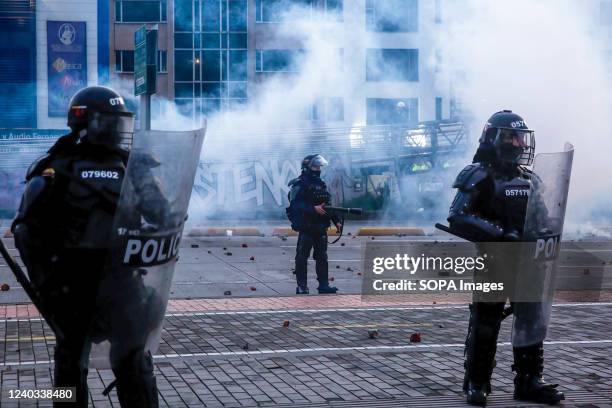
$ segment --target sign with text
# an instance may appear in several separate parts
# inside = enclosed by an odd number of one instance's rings
[[[143,24],[135,33],[134,69],[134,95],[139,96],[137,95],[145,94],[147,90],[147,71],[146,28]]]
[[[71,97],[80,89],[87,86],[86,23],[71,21],[47,21],[47,48],[48,70],[48,116],[53,117],[65,117]]]

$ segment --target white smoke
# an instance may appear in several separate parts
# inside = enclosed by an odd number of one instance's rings
[[[580,222],[612,204],[606,178],[612,169],[612,162],[608,157],[612,149],[610,124],[606,116],[610,106],[602,45],[596,35],[597,23],[588,2],[569,0],[495,0],[446,0],[444,4],[442,25],[424,21],[419,23],[421,73],[432,75],[430,71],[437,70],[437,92],[443,95],[450,86],[462,107],[478,125],[470,135],[473,142],[477,140],[480,127],[492,113],[502,109],[511,109],[524,117],[531,128],[536,129],[537,153],[561,151],[566,140],[576,147],[568,211],[568,223]],[[304,52],[294,63],[297,73],[272,75],[257,85],[250,84],[248,104],[234,111],[217,113],[207,118],[208,128],[202,161],[223,161],[236,163],[244,152],[268,151],[273,146],[290,156],[295,136],[287,135],[285,130],[310,126],[303,114],[315,101],[329,97],[343,97],[346,126],[365,124],[365,87],[375,86],[384,94],[400,97],[413,96],[398,93],[397,84],[392,82],[365,83],[365,48],[386,48],[376,40],[381,37],[366,30],[362,15],[352,16],[345,11],[344,20],[339,22],[322,13],[296,7],[286,11],[281,23],[267,25],[272,43],[298,45]],[[195,126],[192,121],[181,116],[171,102],[162,108],[162,115],[154,119],[153,128],[184,129]],[[425,57],[427,47],[440,50],[441,62]],[[447,207],[449,202],[431,204]],[[207,209],[191,207],[198,212]]]
[[[450,76],[452,86],[462,103],[462,107],[471,113],[476,121],[483,124],[492,113],[502,109],[511,109],[525,118],[527,125],[536,131],[536,153],[561,151],[566,140],[575,145],[574,164],[567,217],[570,222],[588,219],[594,212],[608,207],[612,202],[608,180],[612,170],[612,163],[610,159],[612,132],[608,113],[610,108],[609,94],[610,88],[605,72],[604,47],[597,36],[599,23],[590,2],[566,0],[463,0],[448,2],[438,47],[443,51],[444,67]]]

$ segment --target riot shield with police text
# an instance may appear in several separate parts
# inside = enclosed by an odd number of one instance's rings
[[[572,145],[567,142],[563,152],[538,154],[534,162],[531,188],[527,208],[520,254],[520,266],[516,276],[513,301],[514,315],[512,337],[513,347],[529,346],[544,341],[549,324],[556,282],[557,262],[560,248],[574,152]]]
[[[194,180],[200,156],[205,129],[193,131],[176,132],[158,131],[142,131],[135,135],[115,216],[109,246],[109,253],[96,301],[96,315],[90,331],[91,350],[89,366],[99,368],[117,367],[128,356],[143,352],[154,354],[159,344],[164,317]]]

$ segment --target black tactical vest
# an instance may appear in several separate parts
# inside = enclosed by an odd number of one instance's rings
[[[531,185],[531,181],[528,173],[517,175],[508,176],[498,172],[494,172],[490,175],[493,182],[493,190],[491,198],[489,202],[490,210],[494,219],[501,221],[505,229],[513,229],[519,232],[522,232],[525,220],[528,199]]]
[[[107,247],[125,173],[126,163],[126,157],[106,151],[102,153],[94,153],[85,151],[69,156],[60,157],[50,162],[49,167],[55,170],[55,180],[53,186],[52,202],[58,217],[57,224],[62,248],[77,248],[102,249]]]

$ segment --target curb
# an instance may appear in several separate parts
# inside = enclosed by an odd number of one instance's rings
[[[402,236],[404,235],[409,236],[425,236],[426,234],[422,228],[412,227],[363,227],[358,230],[356,236]]]
[[[297,232],[293,230],[289,227],[275,227],[272,232],[272,236],[282,237],[297,236],[298,236],[298,232]],[[334,227],[330,227],[327,231],[328,235],[333,236],[337,235],[337,230],[334,225]]]
[[[187,236],[193,237],[210,236],[210,237],[229,236],[265,236],[261,232],[258,227],[193,227]]]

